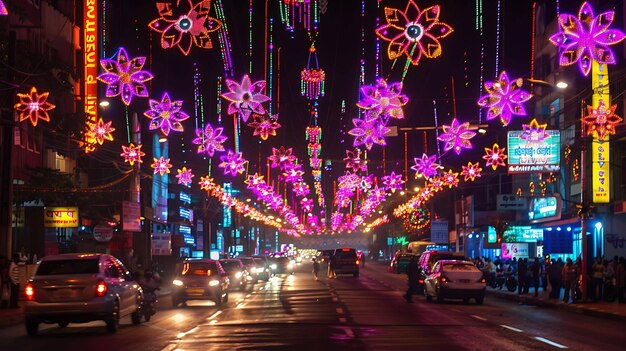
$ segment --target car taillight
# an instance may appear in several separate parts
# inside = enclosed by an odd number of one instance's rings
[[[484,277],[480,279],[479,282],[482,283],[486,283],[486,279]]]
[[[360,263],[360,261],[358,260],[356,260],[356,265],[359,265]]]
[[[419,284],[423,284],[424,282],[424,280],[420,279],[418,280]]]
[[[444,282],[449,282],[449,280],[445,277],[441,276],[443,277],[440,277],[440,281],[443,283]]]
[[[30,284],[30,282],[25,286],[25,290],[26,300],[30,300],[31,301],[35,299],[35,292],[31,282]]]
[[[99,280],[97,285],[96,288],[96,296],[100,297],[105,295],[108,289],[105,282],[103,280]]]

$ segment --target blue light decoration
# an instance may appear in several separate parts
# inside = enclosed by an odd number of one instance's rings
[[[192,228],[188,226],[180,225],[179,228],[179,233],[183,235],[184,242],[187,244],[195,245],[196,243],[195,238],[192,234]]]
[[[179,195],[179,200],[182,202],[190,205],[191,203],[191,198],[189,194],[182,192],[180,192]]]
[[[179,217],[189,220],[191,220],[191,212],[189,209],[182,207],[180,207],[179,210]]]

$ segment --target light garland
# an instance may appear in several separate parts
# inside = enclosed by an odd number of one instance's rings
[[[19,112],[19,121],[21,122],[28,119],[33,126],[36,127],[39,120],[43,121],[50,122],[50,117],[48,112],[56,107],[55,105],[47,101],[50,92],[46,92],[39,94],[37,91],[36,87],[33,86],[28,94],[24,94],[18,93],[17,95],[19,102],[14,105],[14,109]]]

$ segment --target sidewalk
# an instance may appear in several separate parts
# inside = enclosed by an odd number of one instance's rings
[[[528,294],[518,295],[517,290],[514,292],[509,292],[505,287],[501,290],[488,287],[487,294],[499,298],[517,301],[522,304],[534,305],[548,307],[559,308],[578,313],[607,318],[613,318],[622,320],[626,320],[626,303],[600,301],[596,302],[577,302],[568,304],[563,301],[563,290],[561,290],[561,294],[559,299],[549,299],[549,292],[544,290],[540,286],[537,298],[534,295],[534,287],[530,287]]]

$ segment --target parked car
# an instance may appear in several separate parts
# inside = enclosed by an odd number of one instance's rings
[[[255,261],[256,263],[257,261],[257,270],[258,278],[265,281],[269,280],[269,279],[271,275],[269,264],[269,258],[266,256],[252,256]]]
[[[84,323],[96,320],[103,320],[106,324],[106,329],[112,333],[117,331],[120,319],[131,315],[132,323],[136,325],[141,321],[142,290],[121,262],[112,255],[93,253],[78,253],[47,256],[42,258],[33,276],[25,286],[25,300],[24,309],[26,330],[29,335],[37,335],[40,323],[57,323],[61,328],[71,323]]]
[[[334,274],[351,274],[356,277],[359,277],[359,272],[360,262],[357,256],[356,250],[352,248],[344,248],[340,249],[336,249],[332,258],[330,262],[334,262]]]
[[[270,270],[272,274],[294,274],[295,263],[289,257],[283,256],[279,256],[277,257],[273,257],[269,258]]]
[[[428,301],[434,298],[439,302],[446,298],[453,299],[462,299],[466,304],[472,297],[478,305],[483,304],[486,286],[486,282],[481,271],[471,261],[457,260],[440,260],[434,265],[430,274],[426,277],[424,285],[424,293]]]
[[[401,274],[402,273],[406,273],[407,266],[411,259],[415,255],[408,253],[397,253],[392,259],[388,268],[388,272],[393,273]]]
[[[224,303],[228,302],[230,285],[230,281],[228,275],[221,265],[219,261],[207,259],[187,259],[181,263],[177,264],[175,269],[176,273],[173,283],[172,290],[172,301],[174,307],[189,300],[213,300],[218,307]]]
[[[435,263],[440,260],[445,260],[464,259],[463,253],[459,253],[446,251],[429,250],[421,253],[418,263],[418,282],[417,289],[416,293],[419,294],[423,293],[424,285],[424,281],[431,271]]]
[[[247,286],[248,280],[248,273],[242,261],[238,259],[221,259],[220,262],[222,266],[228,275],[232,288],[237,288],[240,290],[245,290]]]

